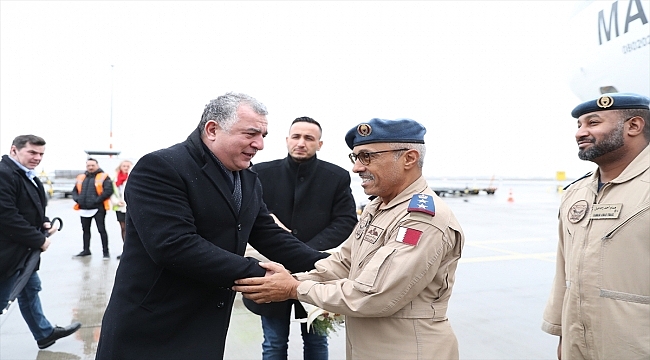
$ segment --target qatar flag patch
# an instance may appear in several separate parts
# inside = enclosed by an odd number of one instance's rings
[[[413,246],[417,246],[418,243],[422,235],[422,231],[410,228],[400,227],[398,231],[396,241]]]

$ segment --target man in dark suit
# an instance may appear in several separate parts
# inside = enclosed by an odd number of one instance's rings
[[[230,290],[236,279],[267,274],[255,259],[242,256],[248,242],[266,256],[285,265],[294,271],[311,269],[316,261],[327,256],[309,247],[279,227],[270,215],[262,199],[262,188],[256,174],[249,169],[252,156],[264,147],[263,138],[267,133],[266,107],[246,94],[228,93],[213,100],[207,105],[197,128],[184,142],[146,155],[139,160],[130,174],[124,197],[130,208],[126,216],[126,239],[112,294],[104,316],[96,359],[222,359],[235,293]]]
[[[299,117],[292,122],[286,141],[288,153],[287,158],[256,164],[252,169],[257,172],[263,187],[263,199],[269,210],[275,217],[278,224],[311,247],[317,250],[327,250],[337,247],[349,236],[357,222],[356,206],[350,187],[350,175],[348,171],[338,166],[317,158],[316,153],[322,146],[322,128],[316,120],[308,117]],[[287,359],[291,311],[294,304],[296,318],[307,318],[305,308],[296,300],[290,300],[268,304],[257,304],[251,300],[243,299],[245,306],[254,313],[260,315],[264,336],[262,347],[264,360]],[[328,359],[328,346],[327,337],[307,330],[307,326],[305,322],[301,326],[301,333],[303,341],[303,358],[313,360]]]
[[[52,325],[44,315],[38,293],[41,289],[41,282],[37,273],[38,263],[34,270],[25,266],[29,256],[40,256],[40,251],[46,251],[50,245],[49,235],[57,231],[45,215],[47,200],[43,186],[33,170],[39,165],[45,150],[45,142],[42,138],[32,135],[22,135],[15,138],[12,144],[9,155],[3,155],[0,164],[0,223],[0,309],[4,309],[10,299],[11,293],[20,277],[24,276],[28,278],[25,286],[18,295],[18,300],[20,311],[40,349],[48,348],[57,340],[73,333],[79,329],[81,324],[76,322],[64,328]]]

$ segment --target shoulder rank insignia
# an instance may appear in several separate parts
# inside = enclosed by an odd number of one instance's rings
[[[425,194],[414,194],[408,206],[407,212],[422,212],[430,215],[435,217],[435,207],[433,197],[429,195]]]

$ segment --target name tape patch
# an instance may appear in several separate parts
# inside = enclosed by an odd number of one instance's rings
[[[368,227],[368,228],[363,239],[365,241],[367,241],[373,244],[377,241],[384,229],[381,228],[377,226],[372,225]]]
[[[591,214],[591,219],[615,219],[619,218],[621,209],[623,204],[593,204]]]

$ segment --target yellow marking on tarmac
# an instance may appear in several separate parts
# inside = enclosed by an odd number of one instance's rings
[[[520,239],[498,240],[467,242],[466,241],[465,246],[471,246],[497,252],[505,254],[505,255],[486,256],[478,257],[461,258],[460,261],[467,263],[514,260],[529,259],[533,259],[550,262],[556,262],[556,252],[534,253],[523,253],[501,249],[490,246],[486,246],[486,244],[495,244],[518,243],[533,242],[546,241],[546,238],[524,238]]]

